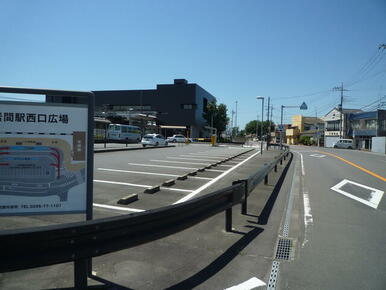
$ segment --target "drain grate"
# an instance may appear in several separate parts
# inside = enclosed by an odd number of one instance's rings
[[[292,247],[292,240],[283,238],[280,238],[278,242],[275,258],[276,259],[285,260],[289,260],[291,255]]]

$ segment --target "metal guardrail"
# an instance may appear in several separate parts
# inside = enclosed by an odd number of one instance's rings
[[[225,211],[225,227],[227,231],[232,231],[232,206],[242,203],[242,213],[247,214],[247,198],[251,191],[263,180],[268,181],[268,175],[273,168],[277,171],[277,165],[287,158],[289,153],[287,145],[283,153],[245,180],[237,181],[231,186],[183,203],[168,206],[139,213],[74,223],[41,227],[29,229],[8,230],[0,232],[0,273],[75,261],[75,287],[82,287],[87,286],[87,275],[90,271],[87,266],[90,258],[132,247],[149,242],[171,235],[194,225],[216,214]],[[79,269],[83,269],[84,273],[79,273]]]

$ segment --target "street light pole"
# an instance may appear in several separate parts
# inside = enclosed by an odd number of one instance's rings
[[[262,107],[261,120],[260,137],[261,140],[260,141],[261,143],[260,150],[261,148],[260,153],[263,154],[263,127],[264,111],[264,97],[255,97],[258,99],[262,100]]]
[[[282,148],[283,136],[283,111],[284,107],[285,106],[281,105],[281,119],[280,134],[280,148]]]
[[[308,108],[305,102],[304,102],[299,106],[287,106],[281,105],[281,120],[280,143],[280,148],[282,148],[283,134],[283,109],[286,108],[299,108],[301,110],[307,110]]]

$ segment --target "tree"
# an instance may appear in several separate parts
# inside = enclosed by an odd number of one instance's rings
[[[227,108],[225,104],[221,104],[217,105],[216,102],[210,102],[204,110],[203,118],[207,121],[208,126],[212,126],[212,117],[213,119],[213,127],[217,129],[217,135],[220,136],[222,132],[226,130],[226,127],[229,121],[229,119],[227,116]]]
[[[258,135],[260,135],[261,125],[261,121],[253,120],[249,122],[248,122],[245,127],[245,130],[247,134],[256,134],[256,123],[258,128]],[[269,123],[268,121],[264,121],[263,124],[263,135],[266,135],[269,127]]]
[[[227,116],[227,108],[225,104],[219,104],[217,108],[216,117],[216,125],[215,127],[217,128],[218,134],[219,135],[226,130],[226,127],[229,121],[229,119]]]

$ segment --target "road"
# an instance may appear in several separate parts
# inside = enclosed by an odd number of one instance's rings
[[[385,175],[386,161],[385,155],[349,150],[329,149],[325,148],[321,149],[296,146],[291,149],[295,154],[293,177],[292,195],[293,203],[290,217],[287,221],[289,225],[288,238],[292,239],[293,245],[292,260],[280,262],[280,272],[277,289],[386,289],[386,277],[385,273],[386,265],[386,200],[382,193],[386,191]],[[283,235],[283,223],[278,234]]]
[[[233,222],[233,232],[224,232],[224,214],[219,214],[193,227],[163,239],[140,246],[93,259],[93,270],[95,274],[125,288],[112,289],[225,289],[245,283],[252,285],[242,289],[385,289],[386,279],[384,272],[386,268],[386,234],[384,230],[386,224],[385,175],[385,155],[357,151],[297,146],[292,146],[293,157],[279,168],[277,173],[271,172],[267,185],[259,184],[248,198],[248,215],[240,215],[240,206],[234,207]],[[148,150],[102,153],[95,154],[94,181],[94,217],[99,218],[153,209],[200,196],[229,185],[235,180],[245,178],[276,156],[279,152],[274,150],[266,151],[261,155],[258,149],[235,146],[212,147],[202,144],[192,144],[177,147]],[[72,286],[72,263],[52,266],[10,273],[0,274],[0,289],[41,289]],[[82,215],[61,216],[5,217],[0,220],[0,227],[4,229],[68,222],[84,219]],[[238,157],[190,176],[185,180],[178,180],[171,187],[161,185],[160,191],[150,194],[144,192],[147,188],[240,153],[245,153]],[[117,204],[118,199],[137,192],[139,200],[127,205]],[[89,280],[89,284],[97,284],[94,280]]]

